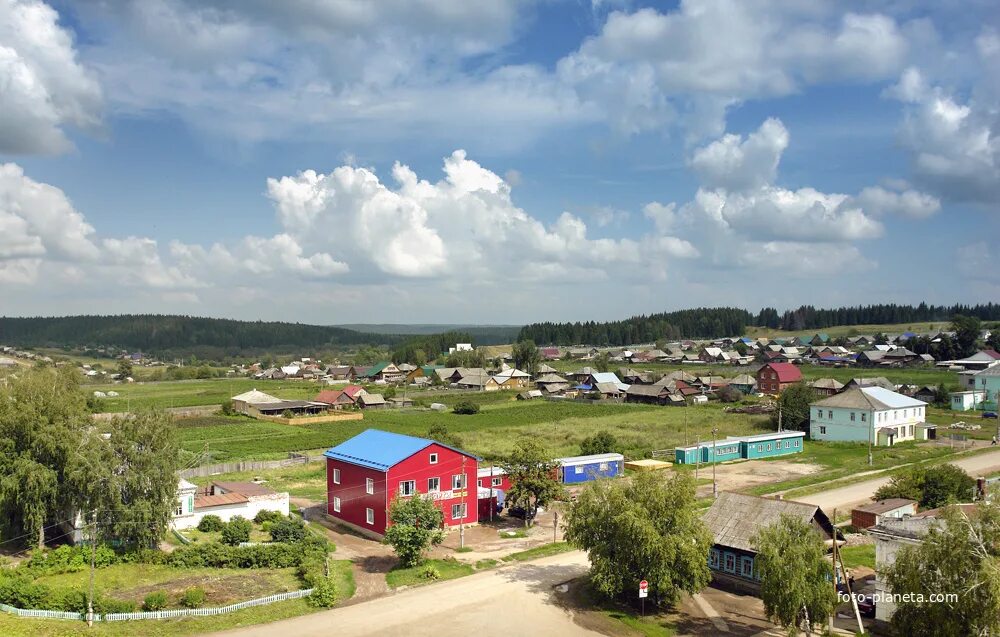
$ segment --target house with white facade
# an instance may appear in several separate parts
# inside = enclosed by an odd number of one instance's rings
[[[897,442],[917,439],[922,432],[927,403],[881,387],[856,387],[814,403],[810,404],[810,436],[813,440],[870,442],[876,445],[891,445]]]
[[[202,518],[208,515],[216,515],[226,522],[237,516],[252,520],[261,510],[276,511],[287,516],[289,512],[289,494],[285,492],[279,493],[263,485],[251,482],[214,482],[208,487],[201,489],[181,478],[178,485],[178,504],[171,521],[171,526],[179,530],[197,527]]]
[[[970,390],[966,391],[952,392],[950,396],[951,411],[968,411],[982,408],[985,397],[985,391],[979,390]]]

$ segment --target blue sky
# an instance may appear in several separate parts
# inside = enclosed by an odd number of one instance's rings
[[[0,279],[6,315],[112,312],[161,312],[313,322],[517,322],[602,319],[702,305],[778,306],[995,300],[1000,294],[1000,15],[992,2],[842,2],[731,0],[649,3],[606,0],[358,1],[170,0],[79,2],[0,0],[0,136]]]

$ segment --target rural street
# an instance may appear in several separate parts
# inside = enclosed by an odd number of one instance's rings
[[[481,637],[493,635],[597,635],[601,634],[577,625],[569,612],[548,601],[552,587],[585,574],[589,566],[585,553],[574,551],[526,563],[509,566],[437,584],[415,588],[365,602],[278,622],[217,633],[231,637],[259,637],[285,635],[326,637],[331,634],[358,636],[404,634],[415,637],[427,635],[438,637],[474,635]]]
[[[828,490],[805,496],[789,498],[794,500],[820,506],[828,515],[832,515],[833,509],[839,509],[842,514],[854,506],[868,501],[878,488],[886,484],[891,480],[888,476],[883,476],[842,487]],[[997,450],[969,457],[950,461],[974,477],[1000,470],[1000,450]]]

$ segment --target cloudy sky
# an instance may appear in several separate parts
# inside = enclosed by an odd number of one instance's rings
[[[772,0],[698,0],[652,3],[606,0],[50,0],[0,0],[0,315],[157,312],[310,322],[457,322],[520,323],[538,320],[603,319],[703,305],[831,306],[871,302],[974,302],[1000,299],[1000,6],[993,0]]]

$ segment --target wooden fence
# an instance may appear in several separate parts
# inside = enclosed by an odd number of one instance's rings
[[[255,471],[281,468],[314,462],[319,462],[323,460],[323,456],[309,456],[296,454],[286,459],[265,461],[257,460],[248,460],[193,467],[179,471],[179,476],[183,478],[202,477],[235,472]]]

